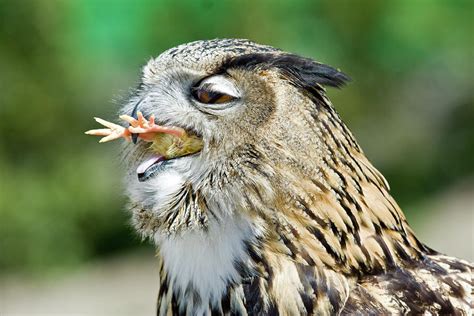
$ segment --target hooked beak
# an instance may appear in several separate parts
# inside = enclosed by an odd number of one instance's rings
[[[146,97],[142,97],[136,104],[133,109],[131,115],[134,119],[138,119],[138,107],[142,102],[145,98]],[[138,134],[136,133],[132,133],[131,136],[132,141],[135,145],[137,143],[138,139]]]

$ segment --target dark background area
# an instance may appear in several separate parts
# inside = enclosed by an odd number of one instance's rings
[[[390,182],[393,194],[414,226],[433,216],[428,203],[461,183],[473,183],[474,168],[473,45],[473,1],[466,1],[250,1],[106,1],[84,0],[0,1],[0,275],[17,274],[42,277],[65,274],[92,260],[98,260],[147,245],[141,242],[129,227],[122,184],[117,144],[98,145],[96,138],[85,136],[84,131],[96,127],[93,116],[114,120],[120,101],[137,82],[141,67],[148,59],[173,46],[193,40],[231,37],[246,38],[306,56],[339,68],[351,76],[352,82],[341,90],[330,89],[329,93],[339,113],[354,133],[367,155]],[[465,219],[472,222],[472,199],[466,202]],[[468,185],[469,197],[474,186]]]

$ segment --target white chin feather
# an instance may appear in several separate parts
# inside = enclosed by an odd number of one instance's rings
[[[217,303],[226,290],[226,286],[229,281],[239,281],[239,276],[234,264],[235,262],[248,260],[244,247],[243,240],[249,240],[254,233],[249,222],[237,217],[225,217],[220,222],[212,221],[207,231],[189,231],[182,234],[166,236],[155,234],[155,242],[158,246],[168,276],[174,285],[175,294],[180,293],[180,301],[185,301],[191,299],[184,296],[189,285],[199,294],[202,304],[193,305],[196,315],[204,314],[208,302]]]
[[[152,209],[158,212],[160,211],[160,205],[166,205],[169,200],[180,191],[186,179],[178,172],[174,169],[168,167],[167,169],[155,175],[151,178],[144,182],[139,182],[136,178],[132,181],[130,181],[132,184],[128,186],[129,190],[129,195],[132,201],[140,203],[144,207]]]

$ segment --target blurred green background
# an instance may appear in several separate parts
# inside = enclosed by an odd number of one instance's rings
[[[96,127],[93,116],[114,120],[120,101],[137,82],[141,67],[148,59],[173,46],[193,40],[229,37],[246,38],[297,53],[340,68],[352,77],[352,84],[341,90],[330,90],[329,94],[344,120],[355,134],[368,156],[390,182],[393,194],[415,227],[444,212],[434,212],[440,198],[461,191],[465,194],[453,200],[468,199],[459,207],[465,211],[465,220],[472,223],[472,214],[474,138],[473,76],[473,1],[424,0],[378,1],[136,1],[63,0],[29,1],[0,0],[0,240],[0,275],[56,276],[73,271],[85,263],[143,247],[152,247],[142,243],[129,227],[121,178],[122,171],[118,159],[118,147],[114,144],[98,145],[97,139],[85,136],[83,131]],[[450,203],[446,202],[445,213],[451,213]],[[444,238],[449,239],[458,232],[454,230]]]

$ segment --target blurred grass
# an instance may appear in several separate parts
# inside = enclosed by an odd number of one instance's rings
[[[91,259],[139,245],[138,239],[128,227],[122,192],[118,149],[113,146],[98,146],[95,140],[84,136],[82,132],[94,126],[93,115],[113,119],[119,102],[137,81],[140,67],[151,57],[170,47],[192,40],[221,37],[247,38],[314,58],[342,69],[353,78],[353,82],[341,91],[329,91],[335,105],[356,136],[369,157],[388,179],[394,195],[407,213],[411,211],[408,207],[437,194],[461,179],[474,173],[474,129],[472,41],[473,2],[469,1],[420,0],[416,1],[203,1],[101,0],[64,1],[0,0],[0,134],[0,272],[43,273],[69,267]]]

